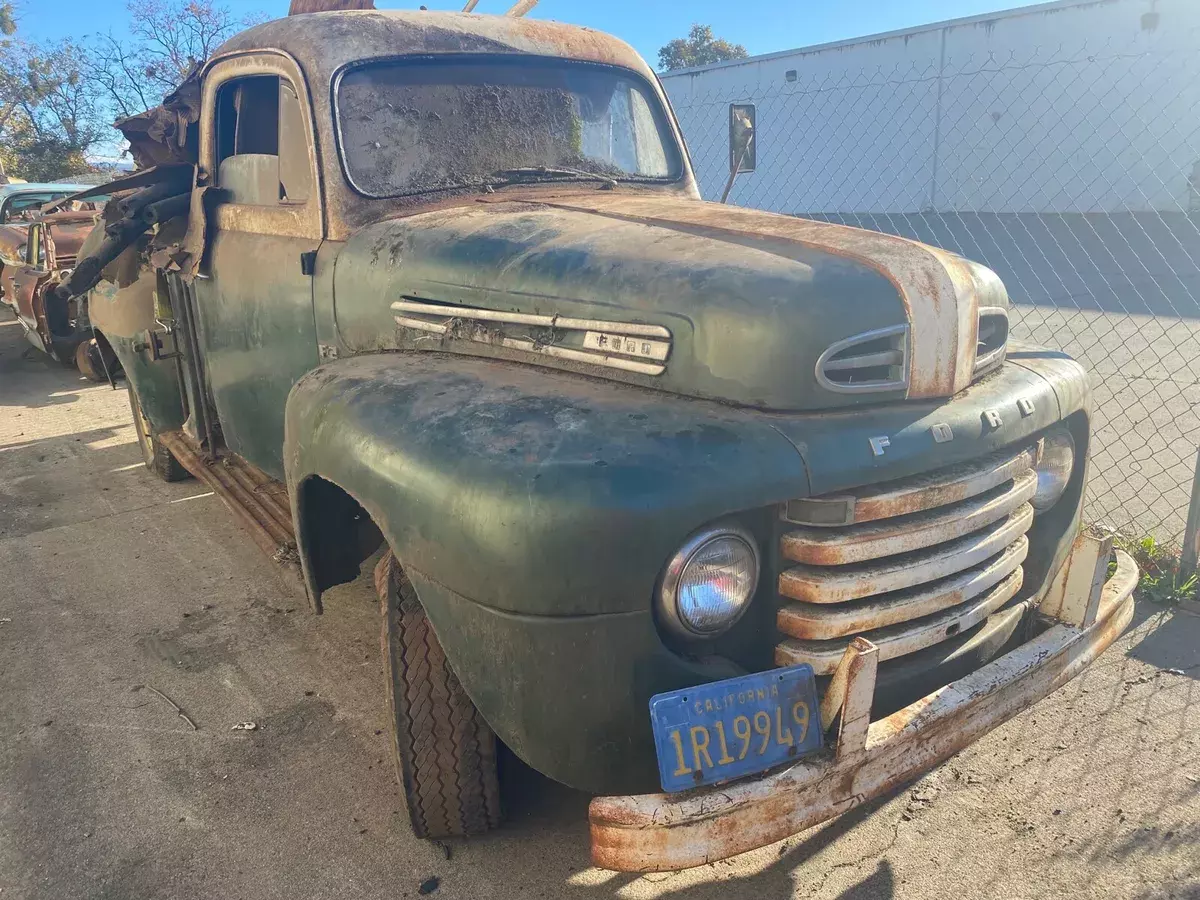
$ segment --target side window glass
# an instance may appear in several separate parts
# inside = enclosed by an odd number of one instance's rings
[[[274,207],[283,203],[304,203],[310,194],[311,180],[307,141],[299,98],[291,84],[276,76],[254,76],[229,82],[220,88],[217,95],[215,131],[217,155],[217,186],[225,192],[225,199],[232,203]]]
[[[5,221],[29,221],[36,216],[39,209],[42,205],[67,194],[26,194],[13,197],[5,207]]]

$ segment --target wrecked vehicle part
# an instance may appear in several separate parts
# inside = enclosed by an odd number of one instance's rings
[[[91,247],[88,255],[80,260],[66,280],[55,289],[61,299],[84,295],[98,283],[104,270],[151,228],[188,213],[190,206],[190,188],[180,189],[177,183],[169,181],[144,188],[114,204],[118,218],[106,220],[103,229],[104,241]]]
[[[74,193],[91,187],[83,185],[66,183],[39,183],[18,182],[0,185],[0,225],[12,225],[22,227],[45,212],[54,211],[45,207],[46,205],[61,201]]]
[[[1074,678],[1122,633],[1133,617],[1133,591],[1138,579],[1137,565],[1123,551],[1116,551],[1116,573],[1097,590],[1097,613],[1092,621],[1081,625],[1055,624],[1020,647],[907,707],[848,734],[844,725],[835,751],[761,778],[678,796],[597,797],[590,809],[593,863],[601,867],[631,872],[664,871],[702,865],[769,844],[848,811],[915,778]],[[874,683],[854,685],[869,698]]]
[[[196,125],[200,114],[200,84],[202,65],[196,64],[177,88],[164,98],[162,105],[138,114],[119,120],[114,124],[130,144],[129,150],[139,169],[149,169],[179,165],[192,165],[196,163],[198,142]]]
[[[29,224],[25,231],[25,242],[20,249],[23,259],[7,264],[12,266],[11,280],[6,279],[5,301],[12,307],[27,339],[33,346],[65,364],[73,364],[79,344],[91,340],[91,327],[86,299],[59,295],[58,287],[75,266],[86,238],[97,221],[98,213],[85,211],[50,213]]]
[[[303,582],[316,609],[327,587],[353,579],[376,550],[392,561],[380,588],[390,648],[402,650],[409,625],[421,633],[464,722],[481,723],[467,745],[427,736],[439,759],[414,759],[411,742],[393,741],[406,791],[468,766],[476,802],[495,780],[492,731],[539,771],[574,786],[617,794],[653,790],[658,770],[649,697],[736,677],[777,679],[776,662],[812,664],[828,743],[844,748],[835,780],[873,792],[900,770],[861,751],[895,711],[909,709],[913,768],[933,764],[1011,713],[986,703],[928,720],[910,710],[936,707],[981,673],[999,674],[1015,711],[1078,670],[1074,662],[1053,675],[1021,661],[1045,636],[1082,665],[1124,627],[1126,616],[1098,611],[1125,607],[1126,558],[1111,603],[1091,590],[1110,549],[1078,542],[1090,428],[1087,373],[1064,356],[1007,342],[1007,294],[993,272],[944,251],[883,234],[701,202],[680,135],[652,72],[628,46],[589,30],[521,19],[427,13],[342,12],[264,23],[232,39],[163,110],[130,123],[166,157],[195,163],[187,214],[150,228],[112,203],[105,266],[82,262],[96,307],[153,429],[200,473],[216,468],[219,491],[269,552],[284,524],[230,465],[286,483]],[[549,126],[529,141],[488,144],[485,168],[463,159],[414,158],[408,171],[387,172],[384,146],[346,146],[354,118],[376,102],[362,73],[387,71],[388,91],[449,111],[462,98],[429,81],[488,69],[527,72],[533,94],[506,89],[507,110],[532,107]],[[598,862],[625,868],[669,868],[745,850],[752,844],[705,831],[688,810],[723,810],[721,798],[793,783],[764,774],[667,798],[608,798],[593,809]],[[754,597],[719,633],[701,635],[664,624],[681,600],[662,573],[698,535],[726,530],[752,549]],[[758,842],[849,807],[841,793],[829,802],[779,791],[754,809],[746,833]],[[1046,448],[1067,430],[1076,455],[1056,503],[1029,495]],[[622,141],[632,131],[657,138],[653,162],[583,143],[585,128],[601,121]],[[462,116],[429,135],[463,133],[472,147],[513,131],[510,120]],[[434,828],[412,808],[418,833],[470,834],[494,824],[442,811]],[[391,650],[385,660],[392,692],[431,689]],[[588,91],[546,89],[556,73],[604,70]],[[665,814],[680,825],[684,848],[652,832]],[[454,146],[432,148],[406,133],[403,146],[452,157]],[[822,764],[815,756],[788,769],[796,775]],[[693,773],[709,765],[693,743]]]

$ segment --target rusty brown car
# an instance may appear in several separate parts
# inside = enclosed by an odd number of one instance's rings
[[[102,344],[94,338],[88,315],[86,295],[61,300],[53,290],[73,271],[78,254],[88,235],[99,220],[99,211],[90,206],[86,209],[55,212],[39,216],[23,227],[0,225],[0,301],[13,311],[27,339],[34,347],[65,364],[75,365],[91,380],[104,381],[115,368],[115,355],[101,350]]]

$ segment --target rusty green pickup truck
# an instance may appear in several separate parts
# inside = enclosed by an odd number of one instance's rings
[[[587,29],[519,18],[442,13],[358,11],[297,15],[253,27],[224,44],[163,106],[122,124],[145,168],[103,190],[116,197],[64,291],[90,290],[91,320],[122,361],[147,466],[164,477],[206,480],[278,565],[294,569],[317,613],[325,592],[372,565],[380,598],[395,756],[416,835],[474,835],[501,823],[497,754],[501,746],[547,777],[591,793],[591,842],[596,865],[630,871],[677,869],[730,856],[789,836],[917,776],[1076,676],[1130,624],[1137,567],[1106,538],[1080,529],[1089,444],[1088,375],[1064,354],[1008,341],[1009,298],[996,274],[957,255],[899,237],[701,201],[680,130],[653,72],[626,43]]]

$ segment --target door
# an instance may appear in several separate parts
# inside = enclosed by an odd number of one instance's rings
[[[205,77],[201,137],[201,166],[215,187],[209,223],[211,241],[196,286],[197,324],[210,397],[227,447],[276,478],[283,479],[282,443],[286,399],[293,383],[319,363],[313,307],[312,279],[301,259],[319,248],[322,230],[310,107],[299,72],[290,59],[277,53],[236,58],[216,64]]]
[[[36,294],[41,284],[49,275],[47,256],[47,244],[44,233],[44,223],[30,223],[27,233],[23,264],[14,273],[13,295],[14,307],[20,320],[28,331],[40,332],[35,300]],[[39,337],[37,344],[46,350]]]

